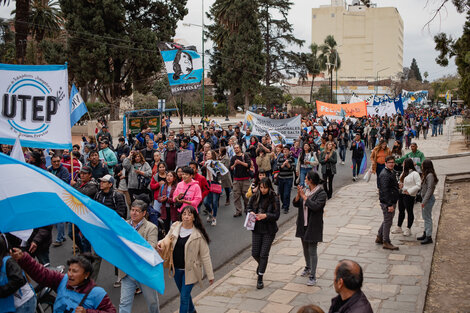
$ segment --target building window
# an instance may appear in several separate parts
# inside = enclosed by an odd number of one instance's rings
[[[331,17],[334,18],[335,17],[335,13],[331,13]]]

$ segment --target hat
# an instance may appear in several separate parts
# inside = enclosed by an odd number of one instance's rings
[[[114,184],[115,180],[114,179],[111,175],[108,174],[99,179],[99,181],[104,182],[102,181],[106,182],[109,182],[113,184]]]
[[[108,145],[109,145],[109,141],[106,139],[103,140],[102,139],[100,143],[104,143]]]
[[[80,172],[87,173],[92,173],[92,169],[88,166],[83,166],[80,171]]]

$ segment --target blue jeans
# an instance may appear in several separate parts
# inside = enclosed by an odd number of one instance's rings
[[[290,198],[293,181],[293,179],[291,178],[279,178],[278,181],[278,193],[281,198],[282,202],[282,208],[285,210],[289,210],[290,202]]]
[[[432,128],[432,136],[437,136],[437,131],[438,125],[434,125],[433,123]]]
[[[443,124],[441,123],[442,124],[438,124],[438,134],[441,135],[443,134]]]
[[[119,313],[131,313],[134,298],[136,289],[139,288],[141,289],[145,299],[147,303],[149,313],[159,313],[159,301],[157,291],[137,281],[133,278],[128,275],[121,280],[121,292],[119,308]]]
[[[32,313],[36,312],[37,299],[35,295],[22,305],[20,307],[16,308],[16,313]]]
[[[220,194],[219,194],[211,192],[205,197],[204,201],[204,205],[206,209],[210,212],[214,218],[217,217],[217,213],[219,202]]]
[[[346,154],[346,146],[339,146],[339,154],[341,161],[345,162]]]
[[[57,225],[56,223],[57,233],[56,242],[61,242],[65,241],[65,223],[58,223]]]
[[[360,168],[362,160],[363,159],[356,159],[352,158],[352,163],[353,169],[352,167],[353,177],[357,177],[358,176],[360,172]]]
[[[433,229],[432,220],[432,208],[435,202],[435,198],[433,194],[431,196],[427,202],[423,208],[422,206],[422,217],[424,221],[424,230],[426,234],[426,236],[432,236],[432,227]]]
[[[300,169],[300,173],[299,184],[300,185],[303,187],[305,186],[305,180],[307,173],[314,169],[312,168],[305,168],[301,167]]]
[[[180,293],[180,308],[179,313],[191,313],[195,312],[195,308],[191,296],[191,292],[194,284],[185,285],[185,270],[176,268],[174,278],[175,282]]]

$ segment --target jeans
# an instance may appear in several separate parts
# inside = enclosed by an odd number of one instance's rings
[[[278,187],[278,193],[281,198],[282,202],[282,207],[283,209],[288,211],[289,210],[290,202],[291,191],[293,182],[293,178],[279,178],[278,181],[279,182]]]
[[[226,202],[230,202],[230,198],[231,188],[229,187],[225,187],[227,188],[224,188],[226,196]]]
[[[353,166],[352,170],[353,174],[353,177],[357,177],[359,175],[360,171],[360,167],[362,160],[363,159],[356,159],[352,158],[352,162]]]
[[[252,232],[252,257],[256,260],[258,264],[257,275],[263,275],[266,270],[268,261],[270,249],[275,237],[275,234],[263,234]]]
[[[243,199],[244,204],[245,208],[246,208],[248,204],[248,200],[246,197],[246,193],[250,187],[251,183],[249,179],[245,179],[247,180],[234,180],[233,183],[233,190],[234,204],[236,209],[236,213],[240,215],[243,211],[242,204],[241,200]]]
[[[339,146],[339,155],[342,162],[345,162],[346,154],[346,146]]]
[[[378,190],[379,188],[379,176],[382,171],[385,167],[385,164],[378,164],[377,162],[376,173],[376,183]]]
[[[149,313],[159,313],[159,301],[158,296],[156,291],[147,286],[142,284],[128,275],[121,280],[121,294],[119,308],[119,313],[131,313],[134,298],[136,289],[139,288],[141,289],[145,299],[147,303]]]
[[[323,174],[323,187],[327,194],[328,199],[330,199],[332,197],[333,189],[333,182],[334,174],[332,174],[331,170],[327,169],[325,174]]]
[[[56,223],[57,233],[56,242],[61,242],[65,241],[65,223],[58,223],[57,225]]]
[[[32,297],[22,305],[20,307],[16,308],[16,313],[32,313],[36,312],[37,299],[35,294],[34,296]]]
[[[424,139],[426,139],[427,138],[428,128],[423,128],[422,131]]]
[[[415,197],[413,196],[408,195],[404,194],[400,194],[401,200],[399,200],[399,204],[398,209],[399,209],[398,222],[398,226],[401,227],[405,218],[405,210],[407,211],[408,217],[407,224],[407,228],[411,228],[413,224],[414,220],[414,214],[413,209],[415,201]]]
[[[210,212],[215,219],[217,217],[217,213],[219,202],[220,194],[211,192],[205,197],[204,201],[204,205],[206,209]]]
[[[432,136],[437,136],[437,131],[438,125],[434,125],[433,123],[432,128]]]
[[[441,123],[439,124],[438,125],[438,134],[441,135],[443,134],[443,124]]]
[[[426,236],[432,236],[432,227],[433,229],[432,220],[432,208],[435,202],[435,198],[433,194],[422,208],[422,217],[424,221],[424,230],[426,234]]]
[[[179,313],[191,313],[195,312],[195,308],[191,296],[191,292],[194,284],[185,285],[185,270],[176,268],[174,278],[175,282],[180,293],[180,306]]]
[[[396,136],[395,139],[400,142],[403,143],[403,135],[399,136]]]
[[[310,270],[310,278],[316,279],[316,270],[318,261],[317,250],[317,242],[307,242],[302,239],[304,238],[301,238],[302,245],[303,249],[303,252],[306,263],[306,268]]]
[[[305,186],[305,180],[307,173],[314,169],[310,168],[305,168],[301,167],[300,169],[300,173],[299,184],[300,185],[303,187]]]
[[[380,203],[380,204],[383,214],[384,219],[378,231],[378,236],[382,238],[384,243],[386,242],[390,243],[390,229],[392,225],[394,216],[395,214],[395,210],[392,212],[388,212],[388,207],[386,204]],[[396,204],[392,205],[395,209],[396,205]]]

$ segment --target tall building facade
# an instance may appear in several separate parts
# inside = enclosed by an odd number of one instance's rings
[[[338,45],[338,53],[342,63],[338,71],[338,80],[362,79],[371,80],[389,78],[396,79],[398,73],[403,71],[403,34],[404,30],[403,21],[397,9],[393,7],[377,7],[374,3],[369,7],[360,4],[358,0],[353,0],[350,5],[343,0],[331,0],[331,4],[312,9],[312,42],[321,45],[328,35],[333,35]]]

